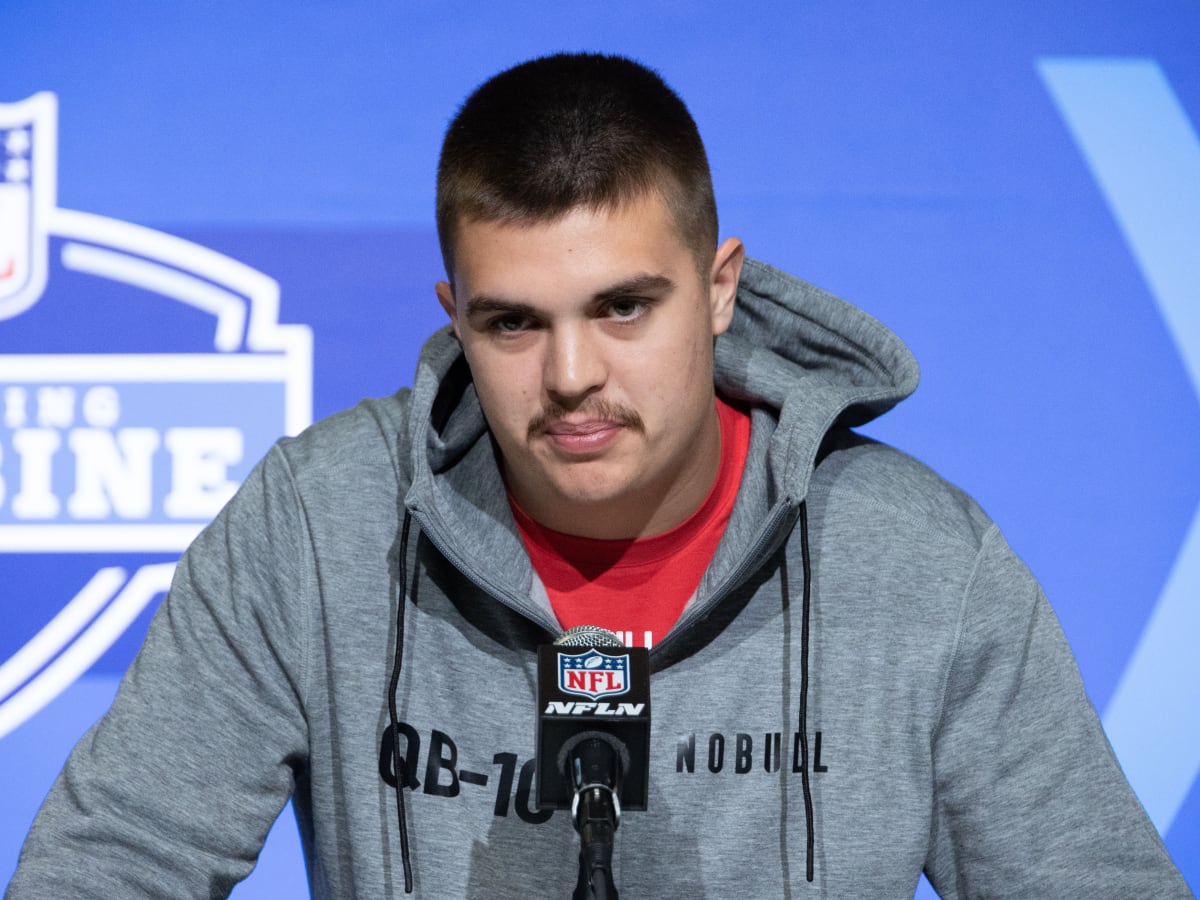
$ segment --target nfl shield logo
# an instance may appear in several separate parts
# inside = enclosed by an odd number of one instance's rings
[[[47,274],[47,220],[55,205],[56,106],[54,94],[40,93],[16,104],[0,104],[0,320],[12,317],[26,310],[37,301],[45,287]]]
[[[603,697],[627,693],[629,681],[629,654],[613,655],[604,653],[595,649],[591,649],[584,653],[578,654],[558,653],[558,685],[560,690],[566,693],[581,695],[597,700]]]

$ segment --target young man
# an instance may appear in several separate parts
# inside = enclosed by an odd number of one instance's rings
[[[601,625],[651,649],[653,704],[649,808],[621,821],[614,878],[625,897],[756,896],[911,897],[922,869],[944,896],[1189,897],[1112,756],[1054,618],[1037,585],[975,503],[911,459],[850,432],[915,389],[917,366],[901,341],[858,309],[744,256],[736,238],[720,243],[704,147],[683,104],[654,74],[627,59],[563,55],[527,63],[495,77],[470,97],[447,132],[438,181],[438,220],[448,278],[436,291],[453,324],[426,343],[412,389],[362,404],[278,445],[190,551],[110,714],[82,740],[34,825],[10,896],[219,896],[248,873],[273,818],[293,795],[315,897],[400,896],[408,881],[420,897],[564,897],[574,888],[576,836],[567,815],[533,806],[534,650],[574,624]]]

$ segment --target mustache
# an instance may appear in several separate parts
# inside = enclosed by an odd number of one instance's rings
[[[644,433],[644,423],[637,411],[622,404],[600,399],[586,401],[571,410],[557,403],[547,403],[539,413],[532,418],[528,426],[527,433],[530,438],[545,434],[549,428],[565,420],[570,416],[577,419],[582,417],[587,419],[613,423]]]

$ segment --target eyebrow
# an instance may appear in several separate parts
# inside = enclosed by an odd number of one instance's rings
[[[598,302],[605,302],[637,295],[666,293],[675,287],[675,283],[665,275],[640,275],[619,283],[597,293],[593,299]]]
[[[592,303],[604,303],[633,296],[667,293],[675,287],[674,281],[665,275],[639,275],[612,285],[595,293],[592,298]],[[484,295],[477,295],[469,298],[466,303],[466,315],[470,317],[497,312],[520,315],[533,316],[539,315],[537,308],[529,303]]]
[[[496,312],[531,316],[535,314],[535,308],[527,303],[486,296],[473,296],[466,301],[466,316],[471,317]]]

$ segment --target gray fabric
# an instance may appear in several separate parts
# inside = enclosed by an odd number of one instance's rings
[[[617,834],[616,880],[623,897],[911,897],[923,867],[943,897],[1190,897],[1118,769],[1055,620],[1038,586],[976,503],[911,458],[846,430],[883,412],[916,388],[916,363],[899,340],[861,310],[753,261],[746,268],[733,327],[717,342],[718,388],[753,405],[751,450],[731,522],[702,582],[675,629],[652,651],[654,713],[649,811],[627,813]],[[395,644],[401,526],[407,506],[415,523],[405,559],[404,663],[397,694],[411,785],[405,792],[417,897],[569,897],[574,885],[577,839],[565,813],[537,814],[530,798],[534,728],[534,648],[559,630],[511,521],[482,417],[456,344],[444,329],[426,343],[412,390],[361,404],[277,445],[188,554],[110,713],[81,741],[35,822],[8,897],[219,897],[249,872],[272,820],[293,792],[315,897],[395,897],[403,895],[395,796],[385,779],[386,692]],[[805,810],[794,750],[801,677],[801,533],[794,523],[806,499],[813,568],[808,735],[815,822],[815,882],[805,882]]]

